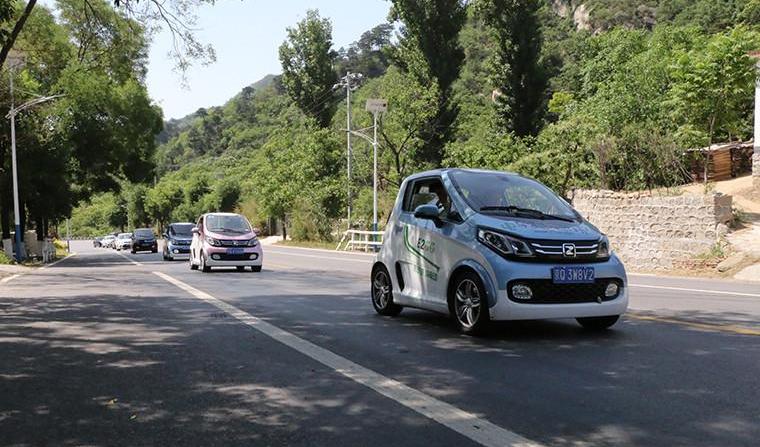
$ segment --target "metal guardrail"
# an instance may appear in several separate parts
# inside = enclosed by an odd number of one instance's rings
[[[336,248],[336,251],[362,249],[365,251],[372,249],[379,248],[383,243],[383,236],[384,232],[380,231],[350,230],[346,230]]]

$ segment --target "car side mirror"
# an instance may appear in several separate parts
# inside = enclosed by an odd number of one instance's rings
[[[198,227],[193,227],[191,231],[194,234],[199,234],[200,232],[200,231]]]
[[[257,237],[260,236],[261,232],[261,230],[260,229],[255,227],[254,229],[253,227],[253,231],[254,233]]]
[[[414,212],[414,217],[416,218],[436,221],[437,223],[440,219],[438,206],[431,204],[424,204],[417,207]]]

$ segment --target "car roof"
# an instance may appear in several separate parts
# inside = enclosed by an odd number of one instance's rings
[[[169,226],[180,225],[194,225],[194,223],[190,222],[172,222],[174,223],[170,223]]]
[[[151,231],[152,233],[153,229],[151,228],[138,228],[134,230],[134,232],[139,231]]]
[[[237,213],[225,212],[211,212],[209,213],[205,213],[204,216],[214,215],[225,216],[237,216],[241,215]]]
[[[413,174],[407,177],[407,180],[411,180],[415,179],[420,178],[438,175],[439,176],[445,173],[457,172],[490,173],[497,173],[516,176],[522,177],[520,174],[509,171],[503,171],[482,169],[464,168],[438,168],[440,169],[435,169],[421,172]]]
[[[119,232],[118,237],[123,236],[127,236],[133,234],[131,233],[120,233]]]

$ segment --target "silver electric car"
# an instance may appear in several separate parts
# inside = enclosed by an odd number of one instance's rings
[[[406,306],[447,313],[453,317],[463,332],[470,334],[481,332],[492,320],[575,318],[583,326],[590,329],[605,329],[613,325],[627,309],[628,301],[626,272],[622,263],[611,250],[608,238],[575,211],[568,202],[537,181],[513,173],[464,169],[442,169],[412,175],[403,182],[384,234],[384,242],[374,264],[371,275],[372,305],[381,315],[396,315]]]

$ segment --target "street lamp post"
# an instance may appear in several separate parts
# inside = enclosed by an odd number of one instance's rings
[[[64,96],[65,95],[58,95],[38,97],[22,104],[17,107],[14,106],[13,91],[13,75],[11,72],[10,79],[10,85],[11,107],[5,118],[10,118],[11,134],[12,166],[13,198],[14,200],[14,216],[15,238],[16,248],[15,253],[17,262],[23,261],[24,255],[21,237],[21,228],[18,175],[16,147],[15,128],[15,116],[22,111],[39,104]]]

